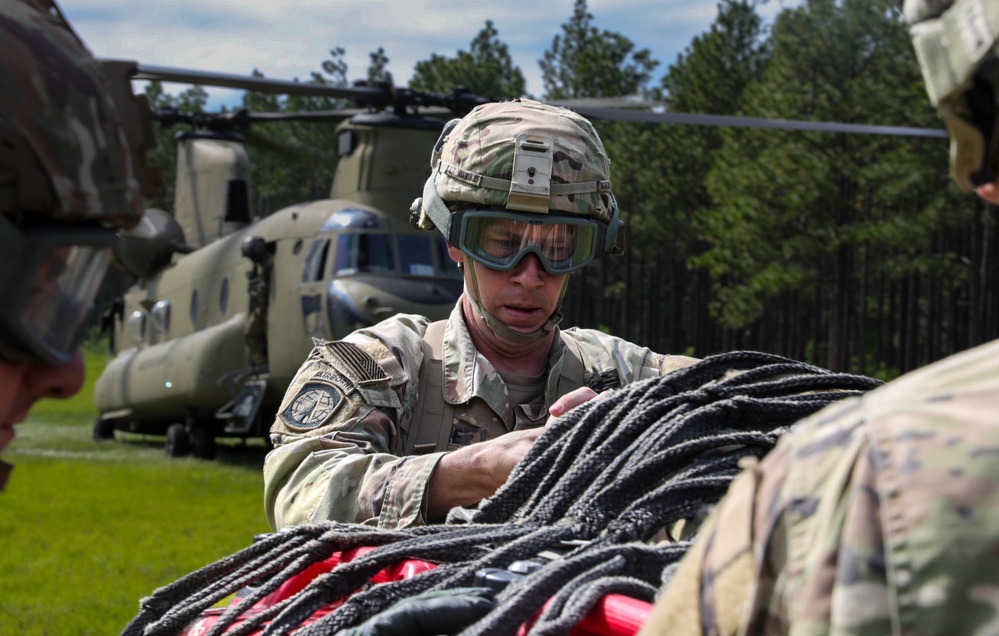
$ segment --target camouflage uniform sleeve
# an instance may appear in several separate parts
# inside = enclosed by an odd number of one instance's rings
[[[619,385],[661,376],[698,362],[696,358],[680,355],[659,354],[647,348],[597,330],[574,328],[564,330],[565,335],[574,342],[588,371],[605,372],[612,369],[617,370]]]
[[[378,339],[361,333],[343,341],[319,343],[291,383],[270,433],[276,448],[269,453],[264,464],[265,508],[271,526],[276,529],[291,524],[329,520],[393,527],[402,527],[426,523],[426,495],[430,474],[441,457],[440,453],[402,458],[401,428],[411,412],[410,403],[415,397],[415,382],[410,381],[421,361],[422,333],[401,335],[410,328],[405,326]]]
[[[699,359],[683,355],[663,354],[650,353],[646,364],[644,364],[641,379],[647,379],[651,377],[658,377],[686,367],[698,362]]]
[[[303,438],[276,448],[268,454],[265,463],[265,505],[269,522],[274,529],[294,524],[332,520],[397,528],[426,524],[426,496],[430,475],[443,453],[404,457],[395,455],[388,440],[398,437],[397,427],[391,418],[376,408],[362,416],[343,422],[343,430],[323,436]]]

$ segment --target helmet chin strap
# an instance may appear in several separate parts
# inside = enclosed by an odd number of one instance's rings
[[[555,311],[541,327],[533,332],[524,334],[511,329],[488,311],[479,301],[480,293],[472,259],[466,259],[474,291],[468,295],[474,307],[490,329],[498,336],[510,341],[523,344],[528,344],[540,341],[556,328],[563,318],[560,309],[562,300],[566,291],[569,277],[565,276],[559,295]]]

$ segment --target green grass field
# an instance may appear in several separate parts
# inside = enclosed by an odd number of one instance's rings
[[[0,501],[0,634],[68,636],[117,634],[137,612],[139,598],[189,572],[248,545],[255,534],[269,530],[263,513],[261,468],[265,450],[263,444],[220,446],[218,460],[210,462],[193,459],[171,460],[165,456],[162,439],[119,435],[116,441],[93,442],[90,435],[97,412],[92,403],[92,386],[108,357],[98,350],[87,353],[87,384],[77,397],[62,401],[48,400],[38,403],[27,421],[17,426],[17,438],[2,457],[17,466]]]

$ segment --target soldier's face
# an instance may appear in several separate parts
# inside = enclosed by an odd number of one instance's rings
[[[496,271],[478,263],[474,264],[477,286],[471,282],[469,266],[472,262],[457,248],[449,245],[449,253],[454,262],[465,263],[464,272],[466,287],[470,290],[478,289],[480,296],[479,301],[487,311],[513,330],[527,334],[540,329],[557,308],[565,275],[555,275],[547,273],[536,254],[526,254],[514,268],[507,271]]]
[[[83,385],[84,371],[81,354],[78,352],[66,366],[58,367],[38,362],[11,362],[0,358],[0,451],[14,439],[14,425],[24,420],[33,404],[44,397],[65,398],[77,393]]]

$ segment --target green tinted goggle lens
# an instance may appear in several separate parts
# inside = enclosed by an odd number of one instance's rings
[[[112,257],[112,250],[117,240],[114,232],[103,228],[62,229],[56,226],[41,226],[22,229],[20,238],[25,246],[24,257],[18,266],[21,275],[7,287],[8,301],[0,314],[4,332],[0,338],[0,356],[12,360],[37,360],[56,365],[64,364],[72,358],[83,337],[87,321],[91,317],[94,299]]]
[[[597,223],[589,219],[559,216],[547,217],[543,215],[521,214],[491,210],[472,210],[461,213],[458,247],[472,259],[494,270],[506,271],[515,267],[526,254],[535,254],[549,274],[566,274],[582,268],[596,257],[599,231]]]

